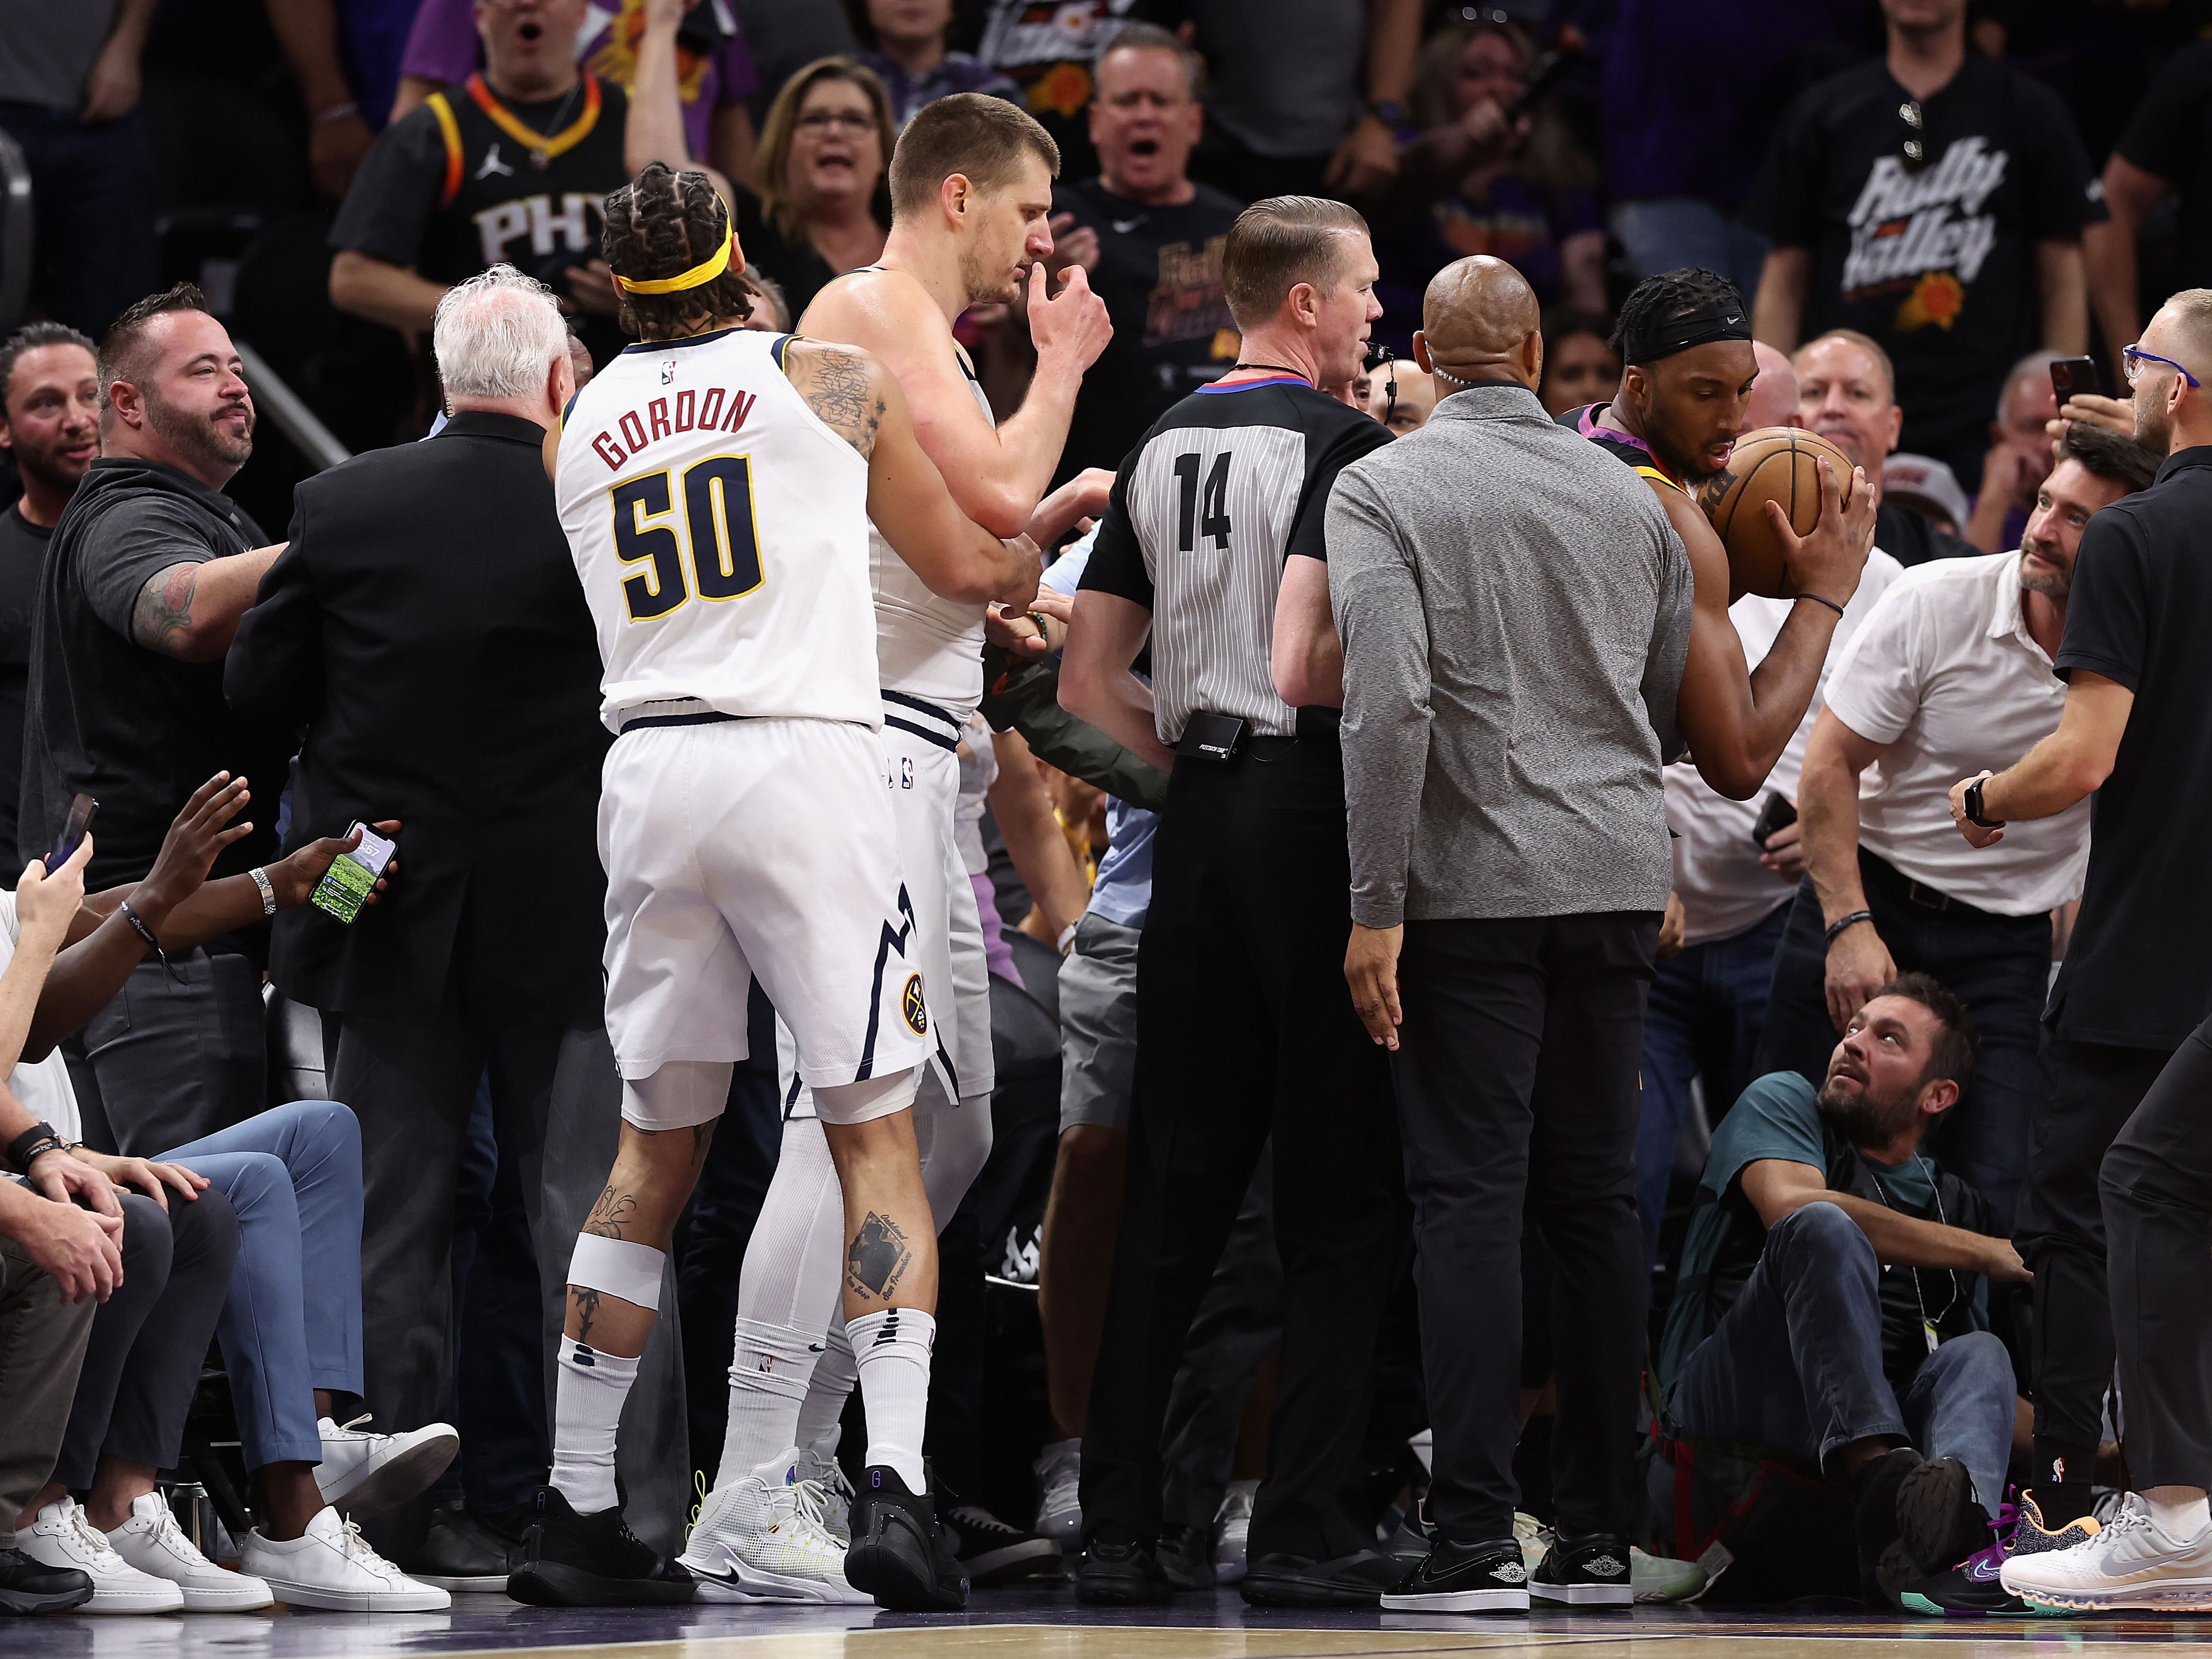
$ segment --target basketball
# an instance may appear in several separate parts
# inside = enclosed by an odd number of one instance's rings
[[[1792,586],[1781,543],[1762,505],[1770,499],[1781,506],[1796,535],[1808,536],[1820,519],[1821,492],[1817,459],[1827,459],[1838,484],[1843,505],[1849,506],[1854,488],[1853,465],[1834,444],[1807,430],[1777,426],[1747,433],[1735,443],[1727,467],[1699,488],[1698,500],[1726,547],[1731,568],[1731,599],[1748,593],[1773,598],[1790,598]]]

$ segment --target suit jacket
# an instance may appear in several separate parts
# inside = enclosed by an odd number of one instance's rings
[[[310,905],[284,911],[276,921],[270,974],[285,994],[321,1010],[412,1024],[453,1012],[471,1025],[590,1025],[601,1018],[604,878],[595,844],[600,767],[611,738],[597,716],[601,665],[592,625],[541,462],[542,428],[513,416],[464,412],[432,440],[365,453],[299,485],[289,549],[269,570],[228,653],[224,691],[240,712],[305,727],[287,848],[361,822],[399,818],[397,877],[382,901],[347,926]],[[254,814],[274,813],[276,800],[258,790]]]

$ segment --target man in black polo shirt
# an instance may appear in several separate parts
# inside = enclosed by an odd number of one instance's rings
[[[2112,1576],[2156,1565],[2158,1577],[2212,1577],[2212,1540],[2203,1486],[2212,1467],[2212,1342],[2203,1285],[2212,1231],[2212,1141],[2203,1115],[2212,1079],[2204,1019],[2212,1002],[2212,896],[2192,824],[2212,791],[2212,751],[2203,714],[2212,704],[2212,653],[2204,647],[2212,586],[2212,289],[2176,294],[2124,355],[2139,441],[2166,458],[2152,488],[2106,508],[2084,530],[2056,672],[2069,682],[2060,726],[2005,772],[1963,781],[1952,789],[1952,812],[1970,843],[1988,846],[2008,820],[2051,817],[2094,793],[2090,854],[2079,920],[2045,1012],[2045,1095],[2033,1124],[2028,1184],[2019,1221],[2021,1251],[2034,1274],[2035,1454],[2022,1522],[2076,1544],[2087,1514],[2104,1400],[2118,1348],[2131,1475],[2143,1492],[2150,1525],[2122,1534],[2139,1559],[2069,1550],[2072,1567],[2041,1569],[2007,1585],[2032,1601],[2090,1608],[2154,1606]]]
[[[1221,250],[1242,204],[1188,177],[1187,166],[1202,123],[1203,62],[1197,54],[1157,25],[1130,24],[1114,37],[1098,59],[1088,123],[1101,167],[1097,179],[1064,183],[1054,192],[1054,207],[1074,228],[1061,239],[1062,258],[1087,265],[1092,288],[1107,301],[1115,337],[1083,380],[1060,468],[1062,480],[1089,466],[1116,468],[1153,420],[1190,392],[1220,375],[1237,356],[1237,332],[1224,295]]]
[[[1123,1220],[1084,1439],[1080,1497],[1086,1549],[1077,1591],[1085,1602],[1137,1602],[1211,1583],[1206,1564],[1161,1559],[1161,1426],[1191,1322],[1271,1131],[1279,1250],[1286,1286],[1282,1381],[1270,1430],[1270,1474],[1255,1499],[1243,1595],[1255,1605],[1375,1605],[1397,1571],[1335,1502],[1360,1444],[1377,1322],[1407,1248],[1398,1129],[1384,1055],[1363,1034],[1339,970],[1351,926],[1337,643],[1332,627],[1287,642],[1277,614],[1326,616],[1323,516],[1340,471],[1390,439],[1385,428],[1317,388],[1349,386],[1376,316],[1376,267],[1364,220],[1340,202],[1288,196],[1258,202],[1237,218],[1224,248],[1224,282],[1246,347],[1231,372],[1164,413],[1122,465],[1076,602],[1060,688],[1063,705],[1172,774],[1154,851],[1154,893],[1138,957],[1138,1078]],[[1150,686],[1129,669],[1150,635]]]
[[[624,149],[628,104],[622,88],[579,70],[574,46],[586,9],[584,0],[488,0],[477,8],[486,66],[462,85],[445,89],[386,131],[364,161],[331,228],[331,299],[339,308],[412,334],[428,334],[438,301],[449,286],[501,263],[511,264],[545,283],[581,316],[581,335],[598,364],[623,347],[608,266],[599,258],[602,198],[631,176]]]
[[[37,854],[52,845],[79,791],[100,801],[87,880],[100,889],[133,883],[149,871],[173,817],[200,783],[222,770],[251,783],[250,830],[216,856],[214,877],[252,872],[276,854],[276,807],[285,782],[289,745],[234,714],[222,696],[223,656],[264,573],[282,550],[221,490],[252,453],[255,413],[234,345],[197,288],[183,284],[128,307],[103,337],[99,360],[102,447],[55,528],[42,577],[33,640],[27,730],[40,734],[22,776],[19,842]],[[137,967],[122,994],[84,1026],[81,1039],[98,1098],[86,1101],[87,1139],[102,1149],[137,1156],[187,1143],[260,1110],[265,1103],[266,1042],[260,986],[268,928],[259,926]]]

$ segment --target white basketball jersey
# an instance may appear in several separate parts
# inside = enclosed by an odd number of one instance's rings
[[[687,339],[633,343],[589,382],[568,411],[560,443],[556,493],[560,515],[597,629],[604,663],[602,719],[618,730],[623,712],[647,703],[691,699],[735,717],[827,719],[880,727],[881,714],[869,577],[866,461],[810,410],[781,368],[787,337],[734,329]]]
[[[984,688],[981,665],[986,606],[944,598],[932,591],[870,524],[869,544],[876,611],[877,646],[882,688],[922,698],[947,710],[963,725],[979,703]],[[963,362],[961,366],[987,421],[996,422],[982,389]]]

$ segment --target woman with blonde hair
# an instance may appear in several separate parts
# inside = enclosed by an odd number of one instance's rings
[[[781,284],[794,319],[803,314],[816,293],[836,276],[875,262],[882,254],[890,216],[884,182],[896,133],[884,87],[873,72],[848,57],[821,58],[796,72],[776,96],[764,123],[760,151],[760,194],[740,191],[736,204],[738,232],[750,271],[763,273]]]

